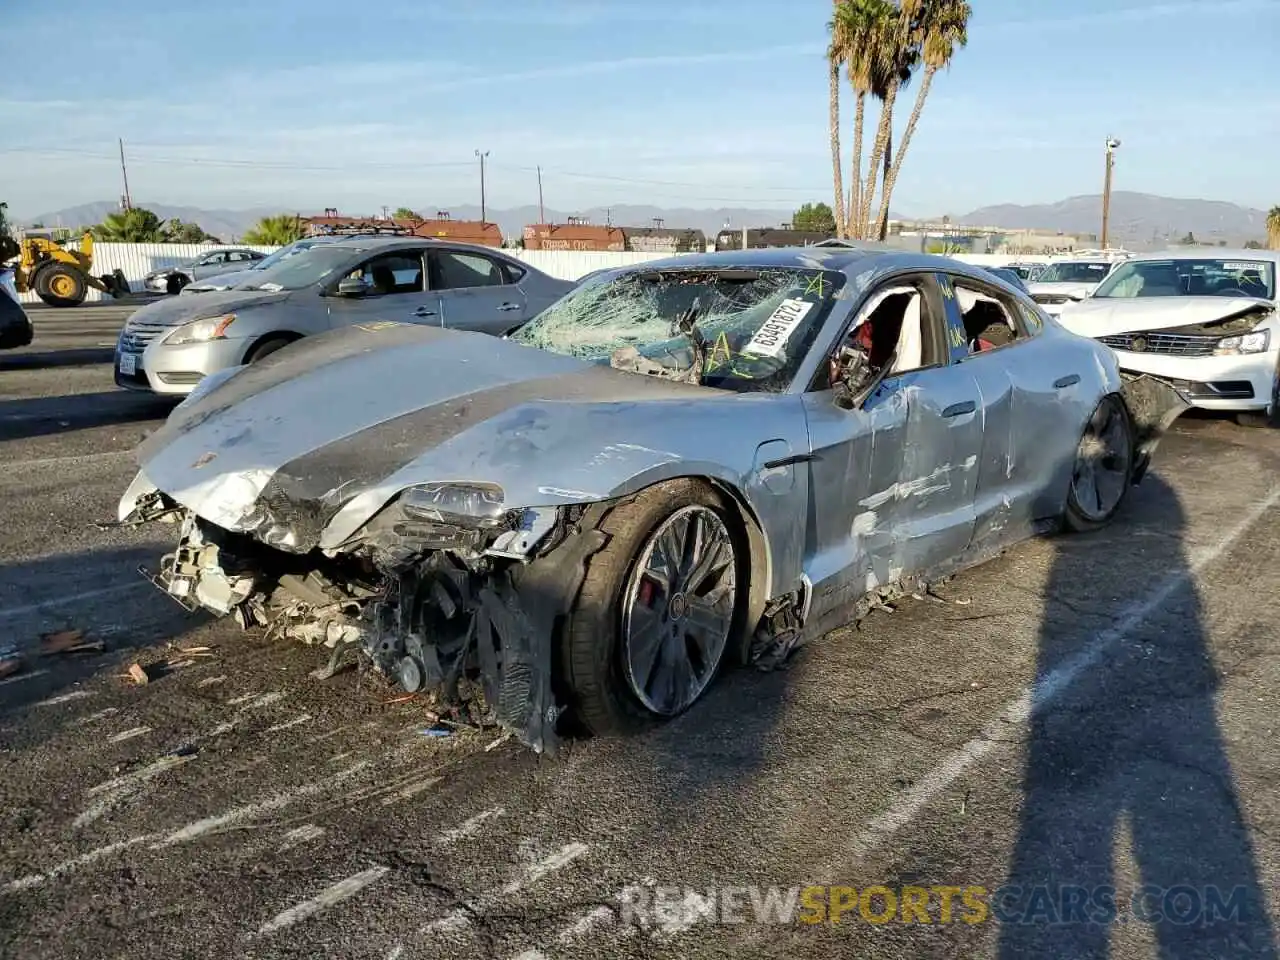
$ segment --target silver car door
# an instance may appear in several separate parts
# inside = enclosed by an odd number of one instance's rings
[[[1040,522],[1057,517],[1080,439],[1073,402],[1086,387],[1082,382],[1091,354],[1067,349],[1040,335],[1044,324],[1034,308],[1000,289],[959,276],[949,277],[955,295],[949,302],[949,323],[965,338],[964,348],[958,348],[959,361],[976,377],[982,397],[984,432],[976,502],[975,549],[989,550],[1024,538]],[[1000,309],[983,316],[978,311],[992,302]],[[984,329],[988,321],[994,322],[995,336]],[[988,347],[978,350],[974,341],[980,337]]]
[[[203,279],[215,275],[219,272],[228,269],[226,263],[227,253],[220,251],[203,256],[197,259],[192,268],[192,279]]]
[[[432,288],[439,290],[442,300],[444,326],[498,335],[521,323],[525,316],[526,298],[519,286],[511,282],[498,260],[473,251],[442,247],[428,252]]]
[[[329,306],[330,326],[335,328],[359,323],[381,321],[440,324],[441,311],[439,294],[428,289],[422,251],[410,249],[387,252],[369,258],[331,283],[325,298]],[[336,295],[336,289],[341,279],[359,277],[367,284],[367,290],[362,296],[348,297]]]
[[[949,367],[942,310],[937,287],[925,273],[893,277],[867,295],[850,326],[850,336],[870,323],[873,362],[887,369],[878,386],[857,410],[837,407],[835,391],[822,384],[804,397],[812,450],[811,479],[814,498],[805,567],[823,607],[837,604],[917,571],[931,558],[930,550],[946,549],[944,533],[921,521],[921,504],[948,515],[934,481],[918,482],[933,473],[939,445],[936,435],[946,429],[922,427],[940,391],[970,398],[977,390],[948,390],[947,384],[972,382]]]

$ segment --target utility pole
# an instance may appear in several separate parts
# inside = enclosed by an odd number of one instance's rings
[[[1100,244],[1103,250],[1108,249],[1110,206],[1114,160],[1114,150],[1120,146],[1120,140],[1108,136],[1106,143],[1104,187],[1102,203],[1102,222]]]
[[[539,223],[545,223],[545,216],[543,204],[543,194],[541,174],[540,164],[537,168],[538,191],[539,199]]]
[[[489,151],[482,151],[475,149],[475,155],[480,161],[480,185],[481,193],[482,223],[486,221],[485,178],[485,159],[489,155]]]
[[[132,209],[131,197],[127,177],[127,171],[122,138],[118,139],[124,191],[124,209],[127,211]]]

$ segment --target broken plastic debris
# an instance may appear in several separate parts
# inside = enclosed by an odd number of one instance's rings
[[[144,685],[149,683],[150,678],[146,670],[139,663],[134,663],[129,667],[128,675],[137,685]]]
[[[420,731],[422,735],[434,738],[439,738],[452,736],[454,731],[446,726],[436,725],[431,727],[425,728]]]
[[[0,678],[9,677],[21,671],[24,665],[22,660],[17,657],[9,657],[0,660]]]

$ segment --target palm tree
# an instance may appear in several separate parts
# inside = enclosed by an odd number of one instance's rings
[[[832,26],[832,45],[842,51],[842,56],[855,97],[855,113],[851,165],[851,180],[846,211],[846,236],[862,238],[865,219],[858,214],[863,206],[861,169],[866,97],[883,87],[882,80],[886,72],[884,39],[897,9],[889,0],[840,0]]]
[[[844,50],[837,40],[839,0],[834,0],[837,16],[827,25],[832,37],[827,53],[829,72],[829,131],[833,170],[834,206],[837,236],[843,238],[845,234],[845,219],[842,172],[842,157],[840,141],[840,115],[839,96],[840,76],[844,60]]]
[[[167,241],[165,225],[154,212],[139,206],[126,210],[108,214],[101,223],[91,228],[93,239],[105,242],[134,243],[162,243]]]
[[[1271,208],[1266,218],[1266,225],[1268,236],[1268,244],[1270,249],[1280,250],[1280,205]]]
[[[967,45],[967,24],[972,10],[967,0],[915,0],[915,13],[912,28],[924,65],[923,75],[913,110],[905,130],[895,160],[885,176],[878,220],[880,235],[882,239],[887,228],[890,200],[903,160],[927,98],[934,75],[941,69],[949,67],[956,50]],[[908,5],[904,1],[904,14]]]
[[[301,238],[305,233],[305,226],[301,218],[295,214],[280,214],[261,218],[255,226],[245,233],[242,239],[244,243],[252,245],[277,246],[284,246]]]
[[[892,123],[897,94],[909,81],[919,60],[919,47],[910,28],[913,16],[922,0],[904,0],[900,5],[891,5],[874,38],[873,54],[872,93],[881,104],[880,118],[871,153],[867,178],[862,189],[862,199],[858,215],[861,234],[865,239],[873,236],[871,216],[880,164],[888,152],[892,131]]]

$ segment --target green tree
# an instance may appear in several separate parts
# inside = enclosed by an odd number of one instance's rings
[[[395,209],[393,213],[393,219],[418,220],[425,219],[415,211],[407,207],[402,206]]]
[[[304,236],[307,229],[301,218],[295,214],[280,214],[261,218],[255,226],[244,234],[243,242],[253,245],[284,246]]]
[[[1268,237],[1268,244],[1270,249],[1280,250],[1280,205],[1271,208],[1266,218],[1266,226]]]
[[[832,210],[827,204],[819,202],[815,204],[806,202],[794,213],[791,221],[793,229],[798,230],[825,232],[834,232],[836,228],[836,220]]]
[[[17,257],[20,252],[19,244],[13,238],[11,234],[7,215],[8,207],[7,202],[0,201],[0,264]]]
[[[195,244],[207,242],[221,242],[216,238],[205,232],[198,224],[185,222],[175,218],[165,222],[164,232],[168,242],[190,244]]]
[[[878,220],[878,234],[882,240],[887,231],[890,201],[901,167],[936,73],[949,67],[957,50],[967,46],[967,25],[972,12],[970,4],[964,0],[904,0],[902,14],[903,19],[910,18],[910,37],[904,42],[907,47],[918,47],[923,64],[923,74],[912,113],[903,134],[900,146],[882,185],[882,197]]]
[[[91,228],[91,233],[95,240],[106,242],[135,243],[163,243],[167,239],[163,223],[154,212],[144,208],[135,207],[128,210],[108,214],[101,223]]]

